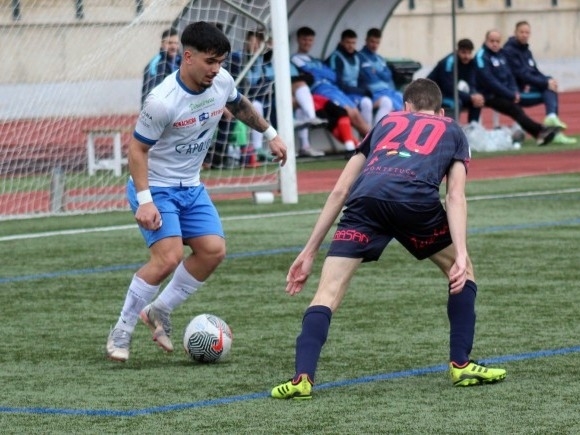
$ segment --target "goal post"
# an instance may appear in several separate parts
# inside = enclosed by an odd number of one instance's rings
[[[271,4],[272,20],[272,33],[273,39],[276,43],[276,50],[273,57],[275,75],[279,78],[275,82],[275,93],[280,97],[276,99],[277,113],[292,115],[292,98],[289,61],[290,57],[288,38],[287,7],[286,0],[273,0]],[[292,116],[278,116],[278,131],[287,142],[288,150],[288,160],[286,165],[282,167],[280,179],[282,202],[287,203],[298,203],[297,177],[296,162]]]
[[[125,197],[125,185],[128,177],[126,149],[140,110],[143,67],[158,53],[162,30],[173,27],[180,32],[189,22],[202,21],[221,23],[234,51],[243,50],[246,31],[260,29],[276,41],[272,61],[275,79],[268,91],[275,93],[276,128],[289,148],[289,159],[284,168],[270,161],[267,152],[262,152],[257,163],[248,166],[250,131],[242,129],[222,131],[217,135],[201,177],[214,199],[256,191],[279,191],[283,203],[296,203],[298,199],[291,98],[286,0],[146,0],[136,3],[99,0],[70,2],[63,0],[29,0],[20,2],[17,15],[10,2],[0,2],[0,55],[7,60],[0,65],[0,219],[69,213],[81,213],[129,209]],[[269,120],[274,107],[265,105],[264,116]],[[74,7],[83,5],[81,15]],[[214,157],[220,164],[211,164]]]

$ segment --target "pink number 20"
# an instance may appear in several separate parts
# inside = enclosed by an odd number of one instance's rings
[[[378,144],[374,151],[389,150],[397,150],[403,145],[410,151],[420,154],[427,155],[431,153],[438,143],[445,131],[445,123],[441,120],[430,118],[423,118],[419,119],[412,124],[404,143],[393,140],[406,130],[409,125],[409,119],[402,116],[393,116],[385,119],[381,125],[394,124],[384,137]],[[428,129],[428,136],[423,138],[422,143],[418,143],[420,136]]]

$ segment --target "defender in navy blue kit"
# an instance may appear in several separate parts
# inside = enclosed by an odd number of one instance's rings
[[[477,291],[472,264],[467,251],[467,213],[465,186],[470,153],[466,137],[457,122],[443,116],[441,91],[430,79],[417,79],[406,88],[404,95],[405,111],[389,113],[368,134],[346,166],[329,196],[308,241],[288,271],[286,292],[293,295],[301,291],[310,275],[315,257],[326,235],[346,204],[323,266],[318,290],[303,317],[302,330],[296,341],[295,375],[292,379],[274,388],[271,393],[274,398],[310,399],[318,360],[329,330],[332,314],[338,309],[353,275],[362,262],[377,261],[390,241],[395,238],[418,259],[430,258],[447,277],[448,303],[448,316],[450,324],[450,374],[454,386],[468,386],[501,381],[506,377],[506,370],[487,368],[470,360],[475,328],[475,300]],[[447,188],[444,208],[439,197],[439,186],[445,176]]]

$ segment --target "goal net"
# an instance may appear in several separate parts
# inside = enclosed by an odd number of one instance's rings
[[[137,0],[133,2],[109,0],[13,0],[0,2],[0,71],[0,219],[51,214],[108,211],[128,208],[124,192],[128,175],[126,151],[141,105],[141,92],[144,67],[159,53],[162,31],[173,27],[180,33],[189,22],[204,20],[220,26],[232,43],[232,52],[241,51],[248,31],[258,32],[264,37],[259,50],[271,63],[267,42],[272,33],[270,0]],[[234,197],[260,190],[280,190],[280,166],[270,161],[267,154],[251,144],[252,132],[234,121],[221,123],[202,173],[202,179],[214,198]],[[265,117],[275,123],[273,93],[276,84],[273,80],[261,90]],[[250,65],[244,65],[237,79],[240,91],[245,92],[245,74]]]

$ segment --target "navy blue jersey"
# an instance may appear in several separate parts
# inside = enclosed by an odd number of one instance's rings
[[[450,118],[413,112],[391,112],[376,125],[360,144],[358,151],[366,156],[366,164],[352,188],[346,206],[351,200],[362,197],[370,197],[386,201],[424,203],[439,201],[439,186],[454,161],[462,161],[467,168],[470,158],[470,151],[466,136],[460,126]]]
[[[427,77],[435,82],[439,87],[444,98],[454,99],[454,63],[457,62],[457,79],[465,81],[469,86],[468,92],[458,90],[458,97],[466,106],[471,100],[471,94],[477,93],[475,77],[476,69],[476,64],[474,59],[470,59],[469,63],[465,64],[460,61],[455,53],[452,53],[447,56],[438,62],[434,69],[431,71]]]

